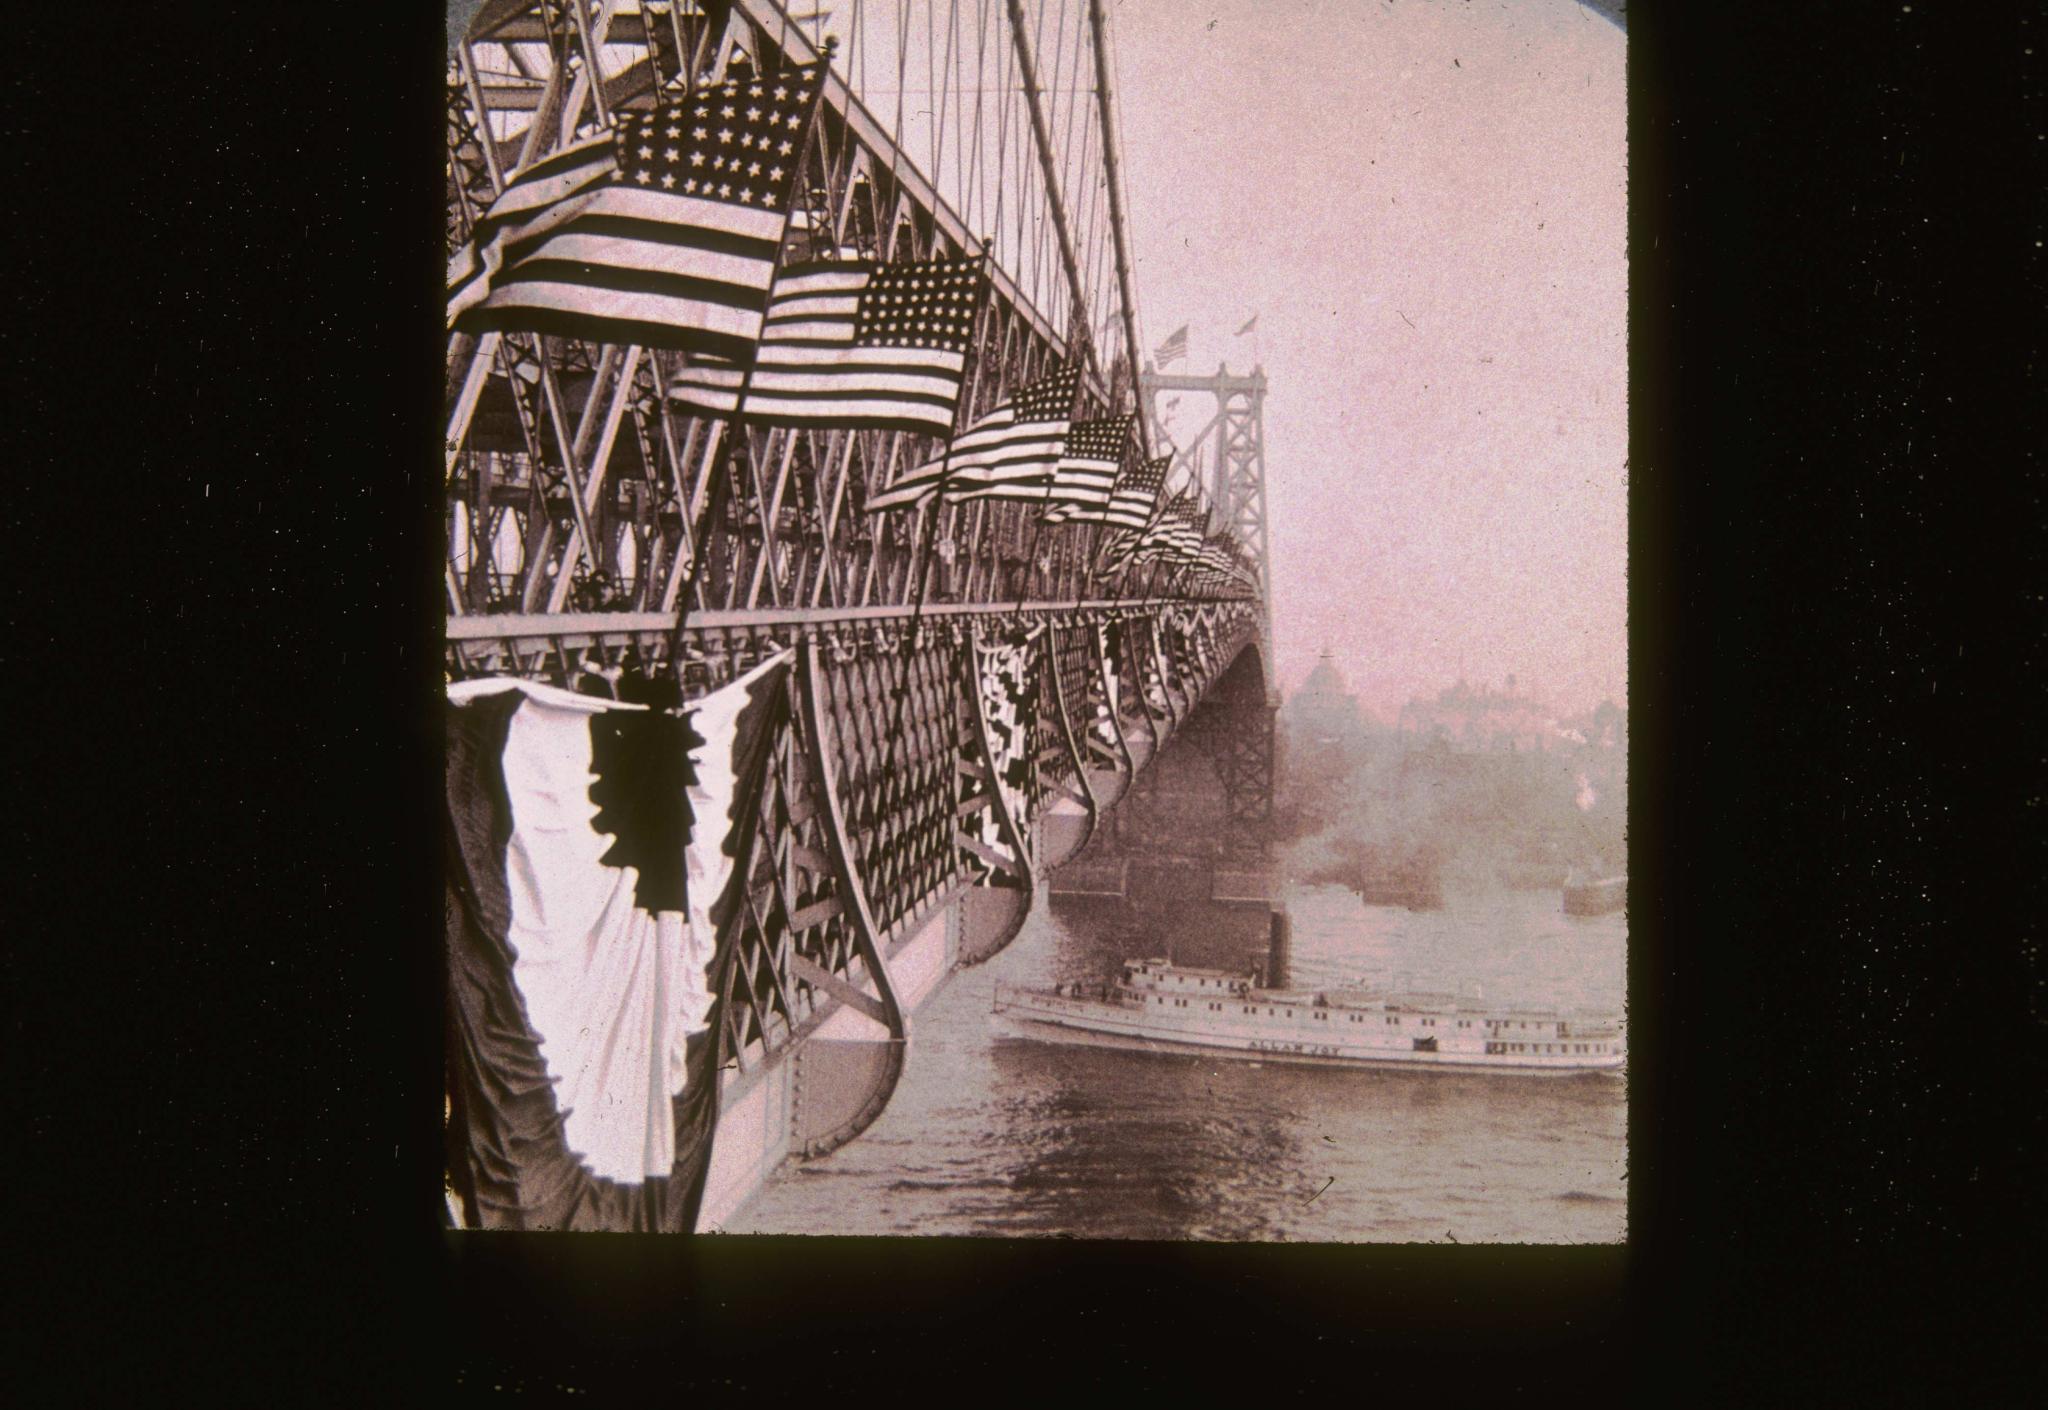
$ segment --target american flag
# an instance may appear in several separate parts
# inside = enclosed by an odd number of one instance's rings
[[[1118,571],[1141,559],[1149,559],[1172,554],[1189,539],[1199,544],[1199,536],[1193,528],[1191,518],[1194,511],[1192,496],[1184,491],[1154,513],[1141,532],[1120,542],[1112,551],[1105,565],[1105,571]]]
[[[1201,550],[1203,537],[1198,517],[1207,517],[1190,494],[1182,494],[1159,528],[1155,551],[1171,562],[1191,562]]]
[[[1234,545],[1227,535],[1212,535],[1197,551],[1195,561],[1204,567],[1220,573],[1231,573],[1236,565]]]
[[[1149,522],[1156,508],[1160,490],[1172,460],[1170,454],[1128,467],[1117,483],[1111,502],[1102,517],[1105,523],[1141,531]]]
[[[1052,471],[1065,446],[1074,398],[1081,378],[1081,368],[1061,366],[1026,386],[1013,400],[992,410],[952,442],[949,452],[901,475],[887,490],[868,499],[865,510],[872,513],[923,501],[945,481],[944,498],[959,500],[990,498],[1043,501]]]
[[[784,268],[774,283],[741,414],[748,420],[777,425],[820,425],[906,431],[943,437],[951,432],[981,291],[983,258],[877,264],[867,261],[816,263]],[[745,372],[742,365],[698,361],[678,374],[669,387],[671,396],[702,415],[729,416],[735,411]]]
[[[1172,363],[1185,357],[1188,351],[1188,326],[1184,325],[1161,344],[1155,353],[1156,365],[1163,369]]]
[[[680,102],[616,115],[610,133],[567,149],[519,174],[485,215],[448,270],[448,314],[451,327],[462,331],[523,330],[742,358],[759,338],[793,190],[804,158],[822,63],[711,86]]]
[[[1127,462],[1117,480],[1108,504],[1098,509],[1076,510],[1060,516],[1057,511],[1046,516],[1049,522],[1057,522],[1056,517],[1082,522],[1101,522],[1114,528],[1141,531],[1150,521],[1156,507],[1159,493],[1172,459],[1171,455],[1150,460]]]
[[[1052,523],[1079,513],[1098,512],[1108,507],[1115,482],[1134,449],[1135,417],[1128,415],[1072,422],[1064,451],[1056,465],[1044,501],[1053,508],[1045,517]]]

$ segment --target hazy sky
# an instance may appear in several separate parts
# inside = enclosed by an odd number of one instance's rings
[[[1271,382],[1265,416],[1278,666],[1284,686],[1300,681],[1326,646],[1373,711],[1388,719],[1409,696],[1466,677],[1496,683],[1511,672],[1566,712],[1626,696],[1626,495],[1625,36],[1615,25],[1569,0],[1116,0],[1114,14],[1139,295],[1149,344],[1190,323],[1191,358],[1174,371],[1246,370],[1257,353]],[[1207,420],[1185,396],[1173,427],[1185,438]],[[1256,311],[1258,341],[1232,335]]]

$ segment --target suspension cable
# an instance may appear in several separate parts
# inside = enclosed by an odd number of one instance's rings
[[[1024,77],[1035,142],[1047,192],[1048,205],[1059,240],[1061,259],[1070,287],[1071,303],[1085,307],[1078,265],[1059,190],[1050,147],[1050,138],[1039,97],[1040,87],[1024,30],[1024,19],[1021,0],[1007,0],[1012,26],[1016,32],[1018,66]],[[1083,336],[1080,341],[1079,351],[1099,382],[1103,377],[1092,344]],[[1069,345],[1075,341],[1070,326]]]
[[[1148,457],[1152,454],[1149,419],[1138,388],[1138,360],[1140,356],[1128,229],[1116,143],[1116,120],[1121,116],[1120,100],[1112,91],[1110,55],[1107,48],[1105,15],[1101,0],[1088,0],[1090,21],[1095,38],[1097,99],[1102,119],[1101,151],[1106,174],[1112,237],[1115,244],[1119,299],[1122,309],[1125,337],[1132,374],[1134,405],[1138,408],[1141,445]]]

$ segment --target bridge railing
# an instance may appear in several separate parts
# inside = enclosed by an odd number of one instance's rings
[[[707,614],[686,632],[685,685],[692,695],[723,683],[784,648],[799,651],[786,732],[777,740],[754,838],[722,1039],[743,1074],[805,1039],[856,993],[868,995],[888,1027],[887,954],[939,908],[977,883],[1029,887],[1055,858],[1008,828],[1036,829],[1059,798],[1079,805],[1089,825],[1161,750],[1238,654],[1259,637],[1256,606],[1240,601],[1198,610],[1183,602],[1155,599],[1108,603],[937,607],[916,628],[901,609],[851,609],[794,620],[775,614]],[[577,675],[659,658],[673,623],[658,614],[586,614],[551,618],[473,617],[450,623],[450,652],[463,651],[469,673],[542,675],[573,686]],[[1024,678],[1035,707],[1008,749],[993,741],[977,698],[976,650],[998,641],[1023,643]],[[993,780],[1022,747],[1022,816],[1001,814]],[[1105,672],[1101,643],[1112,635],[1122,642]],[[992,857],[984,837],[1020,843]]]

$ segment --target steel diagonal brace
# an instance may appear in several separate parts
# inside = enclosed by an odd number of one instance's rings
[[[795,967],[797,976],[814,982],[884,1025],[894,1039],[908,1040],[909,1024],[880,950],[880,937],[849,840],[835,773],[826,757],[826,709],[818,636],[808,634],[800,655],[800,692],[813,791],[820,804],[832,871],[843,899],[843,912],[864,964],[874,980],[879,998],[857,1003],[832,985],[811,978],[800,964]],[[872,1011],[865,1004],[876,1004],[881,1012]],[[833,976],[838,985],[854,988]]]
[[[623,412],[633,393],[635,376],[644,350],[638,346],[629,346],[625,351],[625,360],[612,387],[596,448],[591,452],[582,497],[582,507],[564,550],[564,566],[581,553],[595,565],[597,545],[586,537],[602,496]],[[566,571],[556,576],[550,588],[547,611],[558,614],[566,604],[572,576]],[[602,389],[601,382],[592,386],[593,404]],[[611,362],[609,349],[603,365]]]
[[[587,449],[595,411],[617,348],[607,347],[593,378],[590,391],[573,434],[568,430],[566,404],[556,370],[546,355],[546,345],[537,336],[535,344],[545,409],[566,479],[576,524],[583,531],[584,555],[589,567],[597,566],[588,527],[578,455]],[[554,523],[551,516],[544,518],[538,551],[526,566],[526,580],[521,593],[521,603],[530,609],[537,595],[541,574],[545,571],[554,546]],[[573,570],[565,553],[561,575],[567,577]]]

